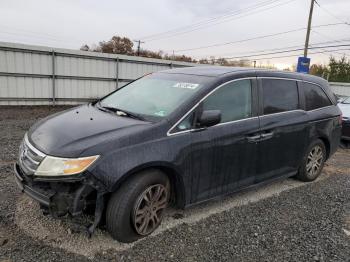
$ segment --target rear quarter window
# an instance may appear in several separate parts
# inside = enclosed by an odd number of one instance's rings
[[[332,103],[326,94],[320,86],[313,84],[304,82],[303,85],[304,94],[305,98],[305,109],[308,111],[313,110],[332,105]]]

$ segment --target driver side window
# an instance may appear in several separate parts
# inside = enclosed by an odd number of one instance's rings
[[[249,80],[237,80],[229,83],[221,87],[214,92],[203,101],[203,111],[208,110],[221,110],[221,123],[233,121],[247,118],[251,117],[252,111],[251,109],[252,105],[251,98],[252,94],[251,81]]]
[[[237,80],[224,85],[215,91],[205,99],[202,103],[202,110],[220,110],[221,114],[221,123],[233,121],[247,118],[251,117],[252,112],[251,111],[252,104],[251,100],[252,93],[251,80]],[[178,132],[189,130],[193,128],[194,112],[192,112],[178,124],[173,131]]]

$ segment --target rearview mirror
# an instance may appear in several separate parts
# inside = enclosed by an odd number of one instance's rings
[[[203,111],[197,122],[197,127],[208,127],[213,126],[221,122],[221,111],[219,110],[206,110],[204,111]]]

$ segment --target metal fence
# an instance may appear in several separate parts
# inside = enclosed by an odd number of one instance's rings
[[[171,68],[193,66],[198,64],[121,55],[109,54],[62,49],[57,49],[19,44],[0,42],[0,105],[26,105],[59,104],[74,104],[91,100],[103,96],[108,93],[145,74]]]
[[[55,49],[47,47],[32,46],[19,44],[0,42],[0,105],[34,105],[57,104],[74,104],[89,101],[102,96],[145,74],[171,68],[193,66],[198,66],[198,64],[121,55],[109,54],[63,49]],[[334,92],[339,95],[350,96],[350,84],[340,83],[330,83]]]
[[[350,83],[346,83],[332,82],[330,85],[334,93],[338,95],[345,96],[350,96]]]

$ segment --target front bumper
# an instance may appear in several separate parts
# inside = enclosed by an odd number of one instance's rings
[[[41,208],[45,209],[54,216],[62,216],[68,213],[74,216],[81,214],[88,206],[92,206],[96,204],[96,198],[97,194],[106,192],[102,184],[89,173],[84,174],[83,178],[76,180],[57,179],[53,182],[51,178],[45,181],[41,180],[36,180],[31,176],[26,175],[19,165],[16,163],[14,167],[15,180],[20,190],[41,204]]]
[[[56,194],[53,190],[45,190],[28,185],[28,183],[24,181],[24,176],[18,164],[14,164],[15,177],[15,181],[17,184],[20,190],[25,193],[32,198],[37,201],[42,205],[48,208],[50,207],[51,198]]]
[[[84,173],[83,178],[78,180],[74,179],[64,180],[66,179],[58,179],[55,181],[49,179],[46,181],[41,180],[37,181],[31,177],[26,175],[17,163],[14,165],[15,176],[15,180],[21,191],[40,203],[41,208],[45,210],[45,212],[57,217],[70,213],[72,216],[76,216],[82,213],[88,206],[92,205],[95,207],[93,223],[86,228],[86,231],[90,237],[100,222],[103,214],[105,201],[104,197],[107,192],[102,183],[97,180],[94,176],[89,173]]]

